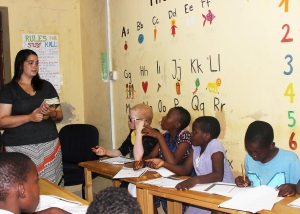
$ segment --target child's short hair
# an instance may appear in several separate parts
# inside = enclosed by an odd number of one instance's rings
[[[172,108],[175,109],[177,112],[178,110],[178,116],[177,116],[179,121],[181,124],[181,129],[183,129],[187,127],[190,123],[191,118],[190,114],[185,108],[179,106]]]
[[[193,122],[199,124],[201,130],[205,133],[209,133],[211,137],[211,139],[214,139],[218,137],[220,133],[221,129],[219,121],[214,117],[210,116],[201,116],[203,117],[199,117]]]
[[[248,127],[245,136],[245,143],[248,142],[257,144],[261,144],[261,146],[266,147],[267,147],[273,142],[274,138],[274,134],[272,126],[268,123],[263,121],[253,121]]]
[[[132,197],[126,188],[110,187],[107,188],[103,190],[102,190],[97,194],[92,202],[89,206],[86,214],[103,213],[112,214],[116,213],[129,214],[142,214],[142,212],[136,199]]]
[[[0,155],[0,201],[6,201],[6,199],[13,184],[17,183],[18,182],[25,182],[27,181],[27,177],[30,171],[32,166],[30,163],[33,163],[31,159],[27,156],[21,153],[15,152],[1,152]]]
[[[153,111],[152,109],[149,105],[142,103],[140,104],[138,104],[132,107],[130,110],[136,111],[136,112],[142,119],[146,119],[148,123],[152,122],[153,116]]]

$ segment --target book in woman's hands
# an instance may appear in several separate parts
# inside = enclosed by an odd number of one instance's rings
[[[50,107],[50,108],[54,107],[57,108],[60,104],[59,99],[56,97],[49,99],[45,99],[45,101]],[[44,115],[43,118],[44,119],[48,119],[49,117],[48,115]]]
[[[57,108],[60,104],[59,99],[56,97],[49,99],[45,99],[46,103],[51,107],[53,107]]]

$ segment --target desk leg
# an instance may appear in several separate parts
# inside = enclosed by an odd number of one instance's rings
[[[93,200],[92,182],[92,172],[86,168],[84,168],[85,182],[85,189],[86,199],[88,202],[92,202]]]
[[[145,214],[152,214],[154,213],[154,209],[155,203],[154,205],[153,195],[149,194],[148,190],[144,189],[143,188],[144,196],[144,202],[147,202],[144,204],[144,208]]]
[[[119,187],[121,183],[119,180],[117,180],[113,179],[112,182],[112,186],[115,187]]]
[[[137,188],[136,187],[137,196],[137,200],[140,205],[141,210],[143,214],[147,214],[146,205],[147,205],[146,201],[146,197],[145,199],[146,195],[144,194],[147,194],[147,191],[143,189]]]
[[[182,203],[180,202],[175,201],[167,200],[168,213],[177,214],[181,214],[182,212]]]

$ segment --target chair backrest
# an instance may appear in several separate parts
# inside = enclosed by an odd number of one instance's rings
[[[3,152],[4,150],[4,145],[3,140],[2,133],[0,130],[0,152]]]
[[[98,145],[99,138],[99,134],[98,130],[95,126],[88,124],[70,124],[61,128],[59,135],[62,151],[62,158],[63,162],[72,163],[77,164],[77,163],[89,160],[94,160],[98,158],[96,155],[92,154],[91,148]],[[93,155],[93,157],[90,156]]]

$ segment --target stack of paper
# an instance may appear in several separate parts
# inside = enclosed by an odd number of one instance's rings
[[[219,207],[232,209],[245,211],[255,213],[259,211],[264,209],[267,210],[271,210],[275,203],[277,199],[278,192],[276,189],[263,185],[262,186],[258,186],[253,188],[248,188],[244,191],[235,194],[233,198],[227,201],[220,204]]]
[[[300,208],[300,198],[297,199],[288,204],[288,206],[295,207],[296,208]]]
[[[81,203],[73,201],[71,201],[66,199],[51,195],[40,195],[40,201],[36,209],[36,212],[44,210],[52,207],[56,207],[64,210],[70,213],[75,214],[85,214],[87,210],[88,206],[81,206]]]

